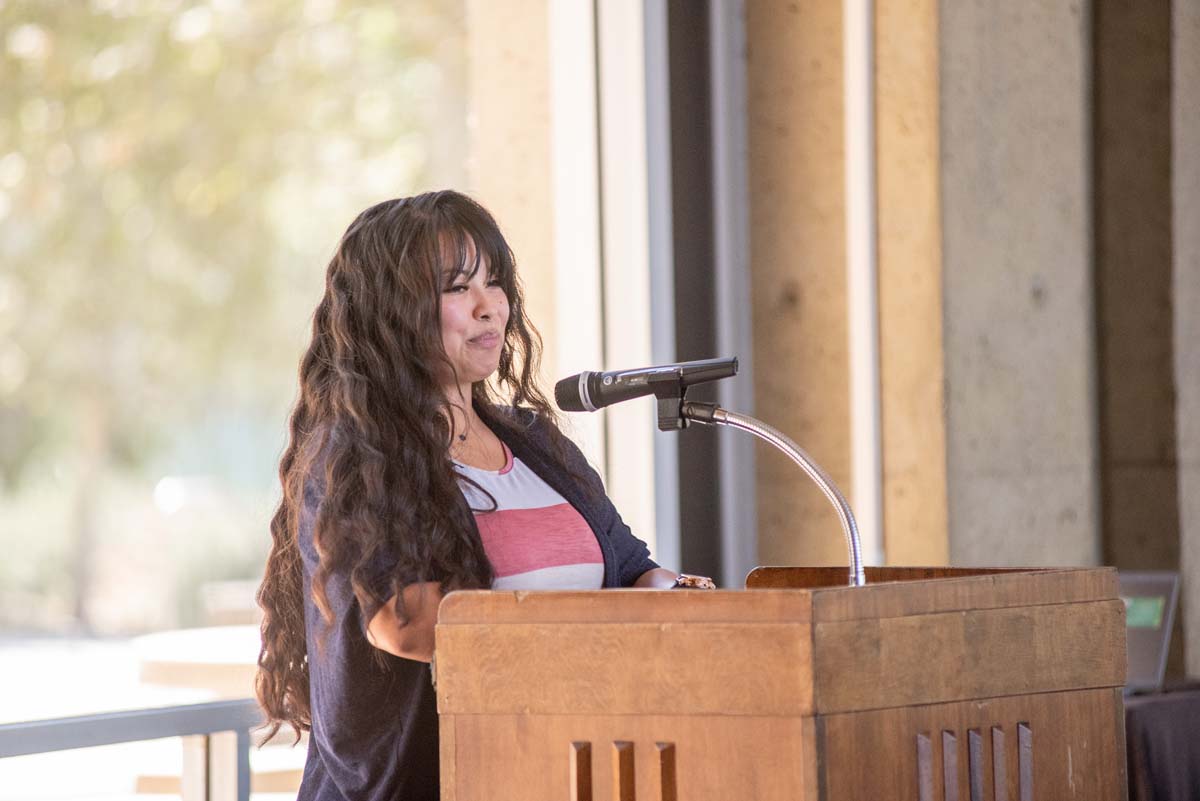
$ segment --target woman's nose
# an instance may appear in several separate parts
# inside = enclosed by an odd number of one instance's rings
[[[476,317],[480,319],[490,319],[495,312],[495,302],[486,291],[475,289],[473,293]]]

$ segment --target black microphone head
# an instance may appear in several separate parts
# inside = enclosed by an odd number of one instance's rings
[[[563,379],[556,383],[554,393],[556,403],[561,410],[567,412],[578,412],[587,411],[582,401],[580,390],[580,381],[582,374],[577,374]]]
[[[679,365],[684,387],[724,379],[736,375],[738,370],[738,361],[736,357],[729,357],[686,362]]]

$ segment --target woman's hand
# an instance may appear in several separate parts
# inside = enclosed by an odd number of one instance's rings
[[[406,623],[400,623],[395,611],[395,595],[388,599],[370,621],[367,627],[368,639],[373,646],[399,657],[430,663],[433,655],[435,638],[434,634],[438,608],[443,597],[438,582],[427,582],[409,585],[402,590],[404,611],[409,615]]]
[[[677,573],[664,568],[655,568],[644,573],[636,580],[633,586],[637,588],[656,589],[671,589],[678,586],[691,589],[716,589],[716,585],[711,578]]]
[[[661,567],[659,568],[651,569],[640,575],[633,585],[635,588],[654,589],[669,589],[674,587],[676,579],[679,573]]]

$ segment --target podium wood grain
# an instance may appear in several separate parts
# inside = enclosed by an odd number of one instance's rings
[[[611,591],[592,593],[453,593],[441,605],[437,634],[443,801],[586,799],[658,801],[733,799],[851,801],[878,799],[991,801],[1062,798],[1113,801],[1125,798],[1121,687],[1125,668],[1123,604],[1117,599],[1115,571],[1106,569],[982,570],[939,568],[872,568],[867,588],[844,588],[845,569],[769,568],[751,573],[748,591]]]
[[[811,642],[804,627],[764,623],[506,624],[501,638],[496,636],[500,624],[452,626],[438,642],[440,712],[444,714],[562,714],[680,714],[804,715],[812,712],[812,686],[802,680],[811,663]],[[470,672],[448,671],[444,665],[473,664]],[[666,661],[643,660],[657,652],[671,655]]]
[[[956,797],[962,801],[1031,801],[1035,799],[1122,799],[1124,775],[1123,702],[1120,689],[1102,689],[1012,697],[821,716],[819,722],[824,767],[825,799],[852,800],[910,798],[921,801]],[[835,769],[861,761],[867,766],[862,770]],[[930,743],[922,771],[922,736]],[[930,776],[925,795],[921,793],[919,777]],[[1022,731],[1030,747],[1021,754]],[[947,765],[947,742],[954,742]],[[1023,774],[1027,780],[1024,792],[1020,784]],[[946,792],[946,778],[951,780],[951,792]],[[977,792],[971,792],[973,778]]]
[[[590,784],[595,801],[620,798],[614,762],[615,743],[628,743],[633,764],[634,798],[643,801],[667,801],[660,759],[665,752],[673,755],[676,799],[759,799],[763,801],[794,801],[798,798],[816,798],[816,755],[813,717],[737,716],[633,716],[578,715],[536,716],[510,715],[455,715],[441,725],[452,725],[456,751],[455,797],[462,799],[566,799],[576,784],[572,775],[572,754],[581,742],[590,746]]]

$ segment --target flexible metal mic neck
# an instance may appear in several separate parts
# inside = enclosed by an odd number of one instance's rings
[[[705,424],[726,426],[748,432],[774,446],[799,466],[818,487],[835,508],[842,526],[849,554],[849,586],[864,586],[866,582],[861,550],[861,541],[854,515],[845,497],[824,470],[818,465],[792,440],[777,429],[750,416],[728,411],[713,404],[683,401],[679,415],[686,420]]]

